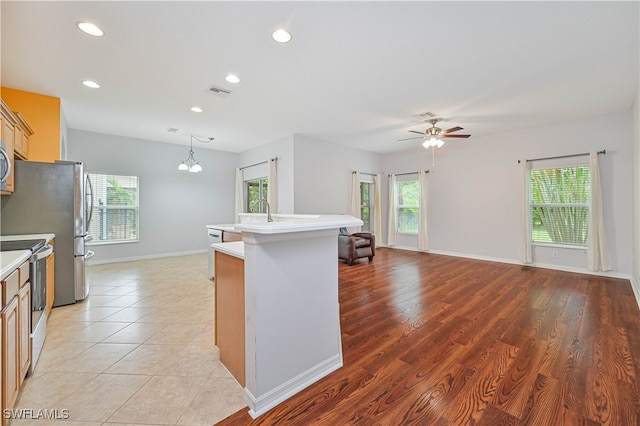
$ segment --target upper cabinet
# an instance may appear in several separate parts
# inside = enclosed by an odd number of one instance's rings
[[[14,148],[15,156],[21,159],[25,160],[29,160],[29,139],[34,133],[33,131],[24,118],[19,112],[14,112],[16,119],[17,123],[15,128],[14,139]]]
[[[21,114],[11,111],[4,101],[0,99],[1,111],[1,139],[5,146],[6,152],[12,164],[15,158],[28,160],[29,144],[29,139],[34,132]],[[14,191],[14,175],[12,167],[9,175],[6,180],[6,191],[1,192],[3,195],[10,194]]]

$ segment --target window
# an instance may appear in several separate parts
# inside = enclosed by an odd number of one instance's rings
[[[418,234],[419,212],[419,195],[420,193],[419,182],[416,178],[415,180],[403,180],[397,182],[398,209],[397,214],[397,224],[399,233],[410,234]]]
[[[138,241],[138,187],[139,181],[137,176],[125,175],[97,174],[90,173],[89,176],[93,187],[94,201],[92,218],[89,228],[89,232],[94,238],[94,243],[102,243],[133,242]]]
[[[373,219],[374,187],[374,182],[360,181],[360,215],[362,222],[363,220],[362,232],[373,232]]]
[[[590,190],[590,168],[586,166],[569,167],[530,170],[530,197],[532,233],[531,238],[532,242],[580,246],[586,247],[588,225]]]
[[[256,203],[260,198],[267,199],[268,191],[268,178],[260,178],[258,179],[250,180],[245,182],[246,188],[245,193],[247,197],[246,202],[246,212],[251,213],[266,213],[266,207],[265,203]]]

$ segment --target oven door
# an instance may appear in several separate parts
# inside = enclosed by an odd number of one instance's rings
[[[47,257],[53,253],[53,246],[46,245],[32,256],[30,265],[31,269],[30,273],[31,283],[31,300],[32,312],[31,331],[34,332],[37,327],[40,320],[44,315],[46,307],[47,270]]]

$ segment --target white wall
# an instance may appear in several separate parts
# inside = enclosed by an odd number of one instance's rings
[[[420,147],[414,150],[386,155],[384,159],[385,171],[397,173],[416,171],[425,167],[431,170],[429,177],[429,222],[431,251],[519,262],[521,238],[520,227],[521,197],[520,170],[516,160],[580,153],[596,150],[606,149],[608,153],[600,158],[605,207],[605,222],[614,272],[631,275],[632,271],[633,182],[632,141],[632,125],[631,110],[620,113],[515,132],[464,140],[449,140],[443,148],[437,150],[435,168],[431,166],[430,155],[420,154],[427,151]],[[536,248],[534,261],[539,264],[551,264],[564,268],[586,270],[586,254],[581,250],[560,250],[557,259],[551,256],[552,249]]]
[[[340,145],[326,141],[296,134],[294,136],[295,214],[350,214],[351,192],[351,180],[353,171],[373,173],[382,172],[382,158],[380,154],[369,152]]]
[[[272,211],[272,213],[294,213],[294,159],[293,134],[274,141],[259,146],[253,149],[245,151],[239,154],[238,167],[243,167],[266,161],[272,158],[277,158],[278,182],[278,202],[277,211]],[[269,164],[267,163],[252,167],[248,167],[243,170],[245,180],[252,179],[259,177],[267,177]]]
[[[68,160],[85,162],[89,172],[139,175],[139,241],[135,243],[99,245],[91,247],[96,254],[94,262],[131,258],[141,258],[173,253],[206,250],[207,244],[206,224],[233,222],[234,210],[234,190],[235,168],[238,162],[238,154],[200,148],[194,144],[195,157],[203,167],[203,172],[195,174],[177,171],[178,164],[188,156],[188,147],[146,140],[135,139],[70,129],[68,133]]]

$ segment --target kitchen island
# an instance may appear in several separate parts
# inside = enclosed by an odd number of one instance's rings
[[[236,329],[244,332],[244,366],[229,365],[224,341],[220,341],[221,360],[244,387],[245,402],[250,406],[249,414],[255,418],[301,390],[324,377],[342,366],[342,353],[338,296],[338,259],[337,236],[339,227],[361,226],[362,221],[348,215],[273,215],[274,222],[267,222],[264,214],[241,215],[241,223],[235,224],[235,229],[242,232],[242,243],[224,243],[211,245],[221,255],[216,257],[216,307],[226,305],[216,312],[216,332],[223,330],[217,337],[224,339],[230,323],[237,322],[229,317],[243,308],[244,312],[238,317],[245,323]],[[243,261],[242,282],[238,278],[238,266],[233,267],[233,262],[222,265],[230,257]],[[228,309],[238,296],[243,302],[239,309]],[[223,267],[233,272],[224,272]]]

